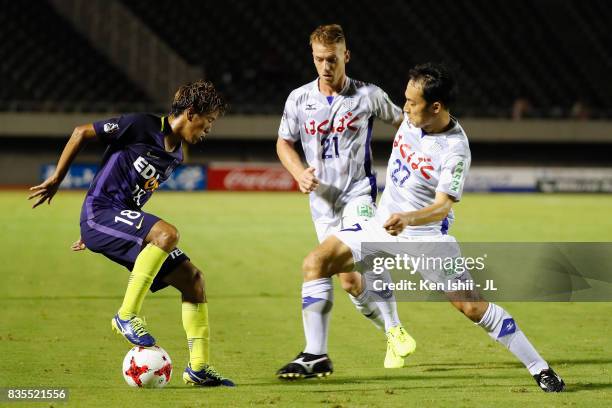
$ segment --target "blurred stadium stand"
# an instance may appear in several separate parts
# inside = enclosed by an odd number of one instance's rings
[[[20,2],[1,0],[2,11],[0,15],[0,37],[2,41],[0,47],[0,109],[6,111],[88,112],[107,111],[111,105],[116,108],[146,106],[152,102],[146,94],[123,75],[121,70],[115,67],[76,32],[72,25],[62,18],[50,4],[44,1]]]
[[[312,0],[307,2],[270,0],[251,2],[240,0],[198,3],[187,0],[161,1],[153,8],[148,0],[121,0],[191,63],[202,67],[215,82],[222,84],[233,102],[236,112],[259,113],[277,113],[288,91],[314,78],[308,47],[308,37],[313,28],[324,22],[337,21],[345,28],[354,59],[349,68],[352,75],[380,85],[398,100],[402,98],[407,69],[419,61],[444,60],[457,67],[462,90],[460,113],[464,116],[508,117],[514,100],[520,97],[528,99],[533,107],[532,116],[556,117],[567,116],[576,100],[585,99],[595,108],[595,116],[612,116],[612,81],[604,80],[612,70],[612,38],[603,21],[612,21],[612,9],[602,0],[540,0],[536,1],[442,0],[431,2],[398,0],[375,2],[365,0],[341,1]]]
[[[514,100],[522,97],[530,102],[529,117],[569,117],[575,103],[581,101],[588,105],[592,117],[612,117],[612,82],[608,78],[612,68],[612,36],[606,22],[612,21],[612,10],[604,0],[471,1],[441,0],[432,3],[417,1],[334,1],[228,0],[218,2],[119,0],[139,22],[144,23],[188,63],[200,69],[223,89],[232,103],[234,113],[277,113],[290,89],[315,78],[308,47],[308,35],[316,25],[334,20],[344,26],[354,58],[348,69],[352,76],[379,84],[400,102],[408,68],[416,63],[429,60],[446,61],[457,68],[462,91],[457,114],[473,117],[510,117]],[[112,64],[65,19],[55,10],[54,3],[78,9],[81,17],[94,15],[119,34],[114,41],[125,44],[131,41],[127,25],[113,20],[110,12],[118,0],[102,2],[103,9],[95,8],[99,1],[67,0],[20,2],[2,0],[0,33],[4,39],[2,47],[2,83],[0,101],[3,110],[102,110],[109,105],[119,108],[154,103],[134,81],[129,81],[116,61]],[[124,55],[124,65],[128,65],[131,55]],[[160,64],[161,57],[149,64]],[[139,44],[144,50],[150,44]]]
[[[353,59],[346,68],[350,76],[372,82],[385,89],[396,103],[401,104],[409,67],[428,60],[448,62],[456,70],[461,89],[455,112],[468,132],[476,165],[517,166],[612,167],[609,152],[612,140],[612,38],[609,28],[612,11],[605,0],[516,0],[439,0],[435,2],[343,0],[336,1],[228,0],[217,2],[122,0],[43,0],[24,2],[0,0],[0,115],[3,150],[0,154],[0,184],[28,184],[40,178],[40,163],[54,163],[74,125],[112,116],[114,112],[143,111],[165,112],[168,108],[167,98],[178,82],[204,75],[219,87],[232,105],[230,115],[219,122],[203,148],[191,149],[192,162],[229,161],[276,162],[274,147],[276,131],[285,100],[291,90],[316,78],[308,43],[309,33],[319,24],[337,22],[344,26]],[[374,140],[375,164],[385,165],[393,130],[377,123]],[[102,147],[90,146],[78,159],[84,162],[97,162]],[[25,171],[10,172],[17,165]]]

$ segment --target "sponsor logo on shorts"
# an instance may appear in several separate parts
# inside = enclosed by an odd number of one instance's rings
[[[141,228],[143,220],[144,220],[144,215],[140,220],[135,227],[138,231]]]
[[[181,255],[185,254],[184,253],[183,251],[178,248],[175,249],[169,253],[170,257],[173,259],[175,259]]]
[[[359,204],[357,208],[357,215],[361,217],[365,217],[369,218],[373,217],[374,213],[374,211],[371,205],[369,204]]]

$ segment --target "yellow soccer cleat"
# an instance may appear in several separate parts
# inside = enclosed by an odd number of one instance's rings
[[[384,363],[384,367],[389,369],[396,368],[400,368],[404,367],[404,359],[396,354],[394,350],[389,341],[387,343],[387,349],[385,358]]]
[[[406,331],[403,326],[399,325],[389,329],[386,334],[389,344],[397,356],[402,358],[406,357],[414,352],[416,348],[416,342]]]

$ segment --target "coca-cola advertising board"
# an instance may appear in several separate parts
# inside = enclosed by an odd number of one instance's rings
[[[256,167],[246,166],[219,166],[215,165],[208,168],[208,190],[238,191],[291,191],[298,190],[298,185],[290,174],[282,166],[260,166]]]

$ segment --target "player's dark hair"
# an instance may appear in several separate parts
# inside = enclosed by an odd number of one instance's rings
[[[417,65],[409,71],[409,78],[422,86],[423,96],[428,105],[436,101],[442,103],[447,110],[451,104],[455,101],[457,94],[457,86],[454,78],[451,72],[445,65],[430,62],[423,64]]]
[[[217,91],[214,86],[210,81],[198,80],[197,81],[185,84],[178,89],[174,96],[171,109],[171,114],[177,116],[190,107],[192,107],[195,113],[202,114],[218,111],[221,116],[227,111],[228,106],[222,97]]]

